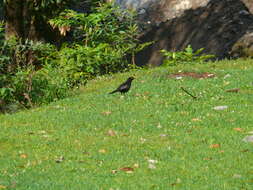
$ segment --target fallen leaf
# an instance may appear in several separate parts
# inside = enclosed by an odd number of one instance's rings
[[[117,170],[112,170],[111,173],[113,174],[117,173]]]
[[[134,169],[130,167],[124,167],[119,169],[122,171],[125,171],[127,173],[133,173]]]
[[[62,156],[58,157],[55,161],[56,163],[60,163],[63,162],[64,158],[65,157]]]
[[[224,79],[232,76],[230,74],[226,74],[224,77]]]
[[[220,146],[220,144],[214,144],[210,145],[210,148],[219,148]]]
[[[242,132],[244,130],[241,128],[234,128],[235,131]]]
[[[226,92],[232,92],[237,93],[241,90],[239,88],[236,88],[232,89],[226,90]]]
[[[137,163],[136,163],[132,166],[135,168],[139,168],[139,164]]]
[[[197,122],[195,121],[200,121],[202,120],[198,118],[194,118],[191,120]]]
[[[21,153],[20,158],[24,158],[24,159],[28,157],[28,155],[26,154],[22,154]]]
[[[157,160],[149,159],[148,162],[149,163],[148,168],[152,169],[156,169],[156,165],[154,165],[158,163],[158,161]]]
[[[105,111],[101,113],[103,114],[102,115],[108,116],[109,115],[113,112],[109,111]]]
[[[207,157],[202,160],[212,160],[212,158],[211,157]]]
[[[116,136],[116,132],[110,129],[109,131],[108,129],[107,135],[110,136]]]
[[[106,150],[105,149],[101,149],[100,148],[99,153],[106,153]]]

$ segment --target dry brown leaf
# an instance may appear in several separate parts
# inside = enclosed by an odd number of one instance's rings
[[[24,158],[24,159],[28,157],[28,155],[23,153],[24,154],[20,154],[20,158]]]
[[[200,121],[202,120],[198,118],[194,118],[191,120],[197,122],[195,121]]]
[[[211,147],[209,148],[220,148],[220,144],[213,144],[209,146]]]
[[[111,173],[113,174],[117,173],[117,170],[112,170]]]
[[[64,36],[66,36],[66,32],[69,31],[70,31],[70,27],[68,26],[63,26],[59,27],[60,34]]]
[[[107,116],[111,114],[113,112],[109,111],[103,111],[102,114],[103,115]]]
[[[226,90],[226,92],[230,92],[237,93],[240,91],[240,88],[236,88],[232,89]]]
[[[127,167],[122,167],[124,168],[120,168],[120,170],[125,172],[128,173],[133,173],[134,169],[135,168]]]
[[[107,135],[110,136],[116,136],[116,132],[110,129],[109,131],[108,129]]]
[[[244,130],[241,128],[234,128],[235,131],[242,132]]]

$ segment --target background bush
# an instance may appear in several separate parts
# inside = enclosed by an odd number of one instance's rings
[[[204,49],[205,48],[198,49],[198,50],[194,52],[190,44],[182,51],[174,52],[170,52],[166,50],[162,50],[160,51],[163,55],[165,58],[163,62],[163,65],[167,66],[171,66],[181,64],[190,64],[199,63],[203,63],[210,59],[216,57],[213,55],[207,55],[202,53]]]
[[[0,108],[4,109],[10,105],[21,105],[25,107],[31,107],[38,104],[47,103],[67,96],[72,88],[84,84],[90,79],[96,76],[116,72],[120,72],[129,68],[129,58],[149,44],[140,44],[137,39],[139,33],[138,28],[134,21],[134,14],[128,12],[124,12],[110,3],[100,4],[92,10],[91,13],[78,13],[72,10],[66,10],[57,17],[49,21],[52,27],[59,30],[61,35],[65,36],[69,39],[57,49],[54,45],[47,43],[12,38],[8,40],[4,40],[4,35],[3,22],[0,27]]]
[[[59,15],[59,17],[50,20],[50,23],[54,28],[58,28],[62,36],[71,33],[72,43],[66,43],[59,52],[60,56],[60,60],[58,63],[57,67],[61,68],[69,82],[69,85],[72,86],[85,83],[89,79],[95,76],[105,74],[122,71],[129,67],[129,63],[128,58],[147,46],[150,43],[140,44],[137,39],[139,33],[137,25],[135,22],[135,15],[129,12],[125,12],[114,5],[109,3],[105,3],[94,9],[91,14],[79,13],[72,10],[66,10]]]

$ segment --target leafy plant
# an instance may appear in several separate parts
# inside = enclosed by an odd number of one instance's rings
[[[207,55],[202,53],[204,49],[204,48],[199,49],[194,52],[190,44],[185,48],[185,50],[176,52],[170,52],[164,49],[160,51],[166,59],[163,61],[164,65],[173,65],[184,64],[203,63],[208,60],[215,57],[214,55]]]
[[[35,42],[27,40],[23,42],[14,38],[8,40],[2,41],[2,45],[0,49],[0,108],[10,104],[19,104],[28,107],[38,104],[52,101],[65,96],[67,90],[64,83],[60,78],[60,70],[59,73],[56,69],[52,69],[49,65],[54,63],[57,56],[57,52],[56,48],[52,45],[40,42]],[[63,87],[64,89],[64,94],[63,91]]]
[[[1,100],[0,105],[17,103],[27,107],[49,102],[66,96],[70,89],[78,85],[85,84],[87,80],[99,75],[123,71],[129,68],[136,68],[135,65],[128,64],[129,54],[133,58],[136,53],[151,43],[140,44],[137,38],[139,34],[138,27],[134,20],[135,15],[129,12],[124,12],[110,3],[100,3],[98,7],[94,8],[91,13],[78,13],[72,10],[66,10],[57,17],[49,21],[50,25],[58,29],[62,35],[69,35],[71,39],[61,46],[59,50],[53,45],[46,43],[28,40],[12,38],[0,41],[1,45],[0,50],[0,96]],[[40,1],[33,1],[39,3],[37,12],[48,6],[50,2]],[[3,23],[0,27],[0,38],[3,33]],[[59,1],[60,5],[64,1]]]
[[[91,14],[78,13],[72,10],[66,10],[57,17],[49,21],[53,28],[58,28],[61,34],[64,36],[68,34],[72,36],[72,43],[68,43],[63,46],[59,53],[60,55],[60,60],[58,65],[65,74],[70,86],[85,83],[89,79],[97,75],[99,75],[121,71],[128,67],[128,55],[134,56],[135,53],[150,45],[150,43],[140,44],[137,38],[139,34],[138,27],[134,20],[135,16],[133,13],[128,12],[124,12],[116,6],[109,3],[101,3],[100,6],[96,7]]]

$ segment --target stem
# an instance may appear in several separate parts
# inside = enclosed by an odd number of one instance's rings
[[[185,89],[182,87],[181,88],[182,90],[193,98],[196,99],[197,99],[197,97],[193,95]]]

